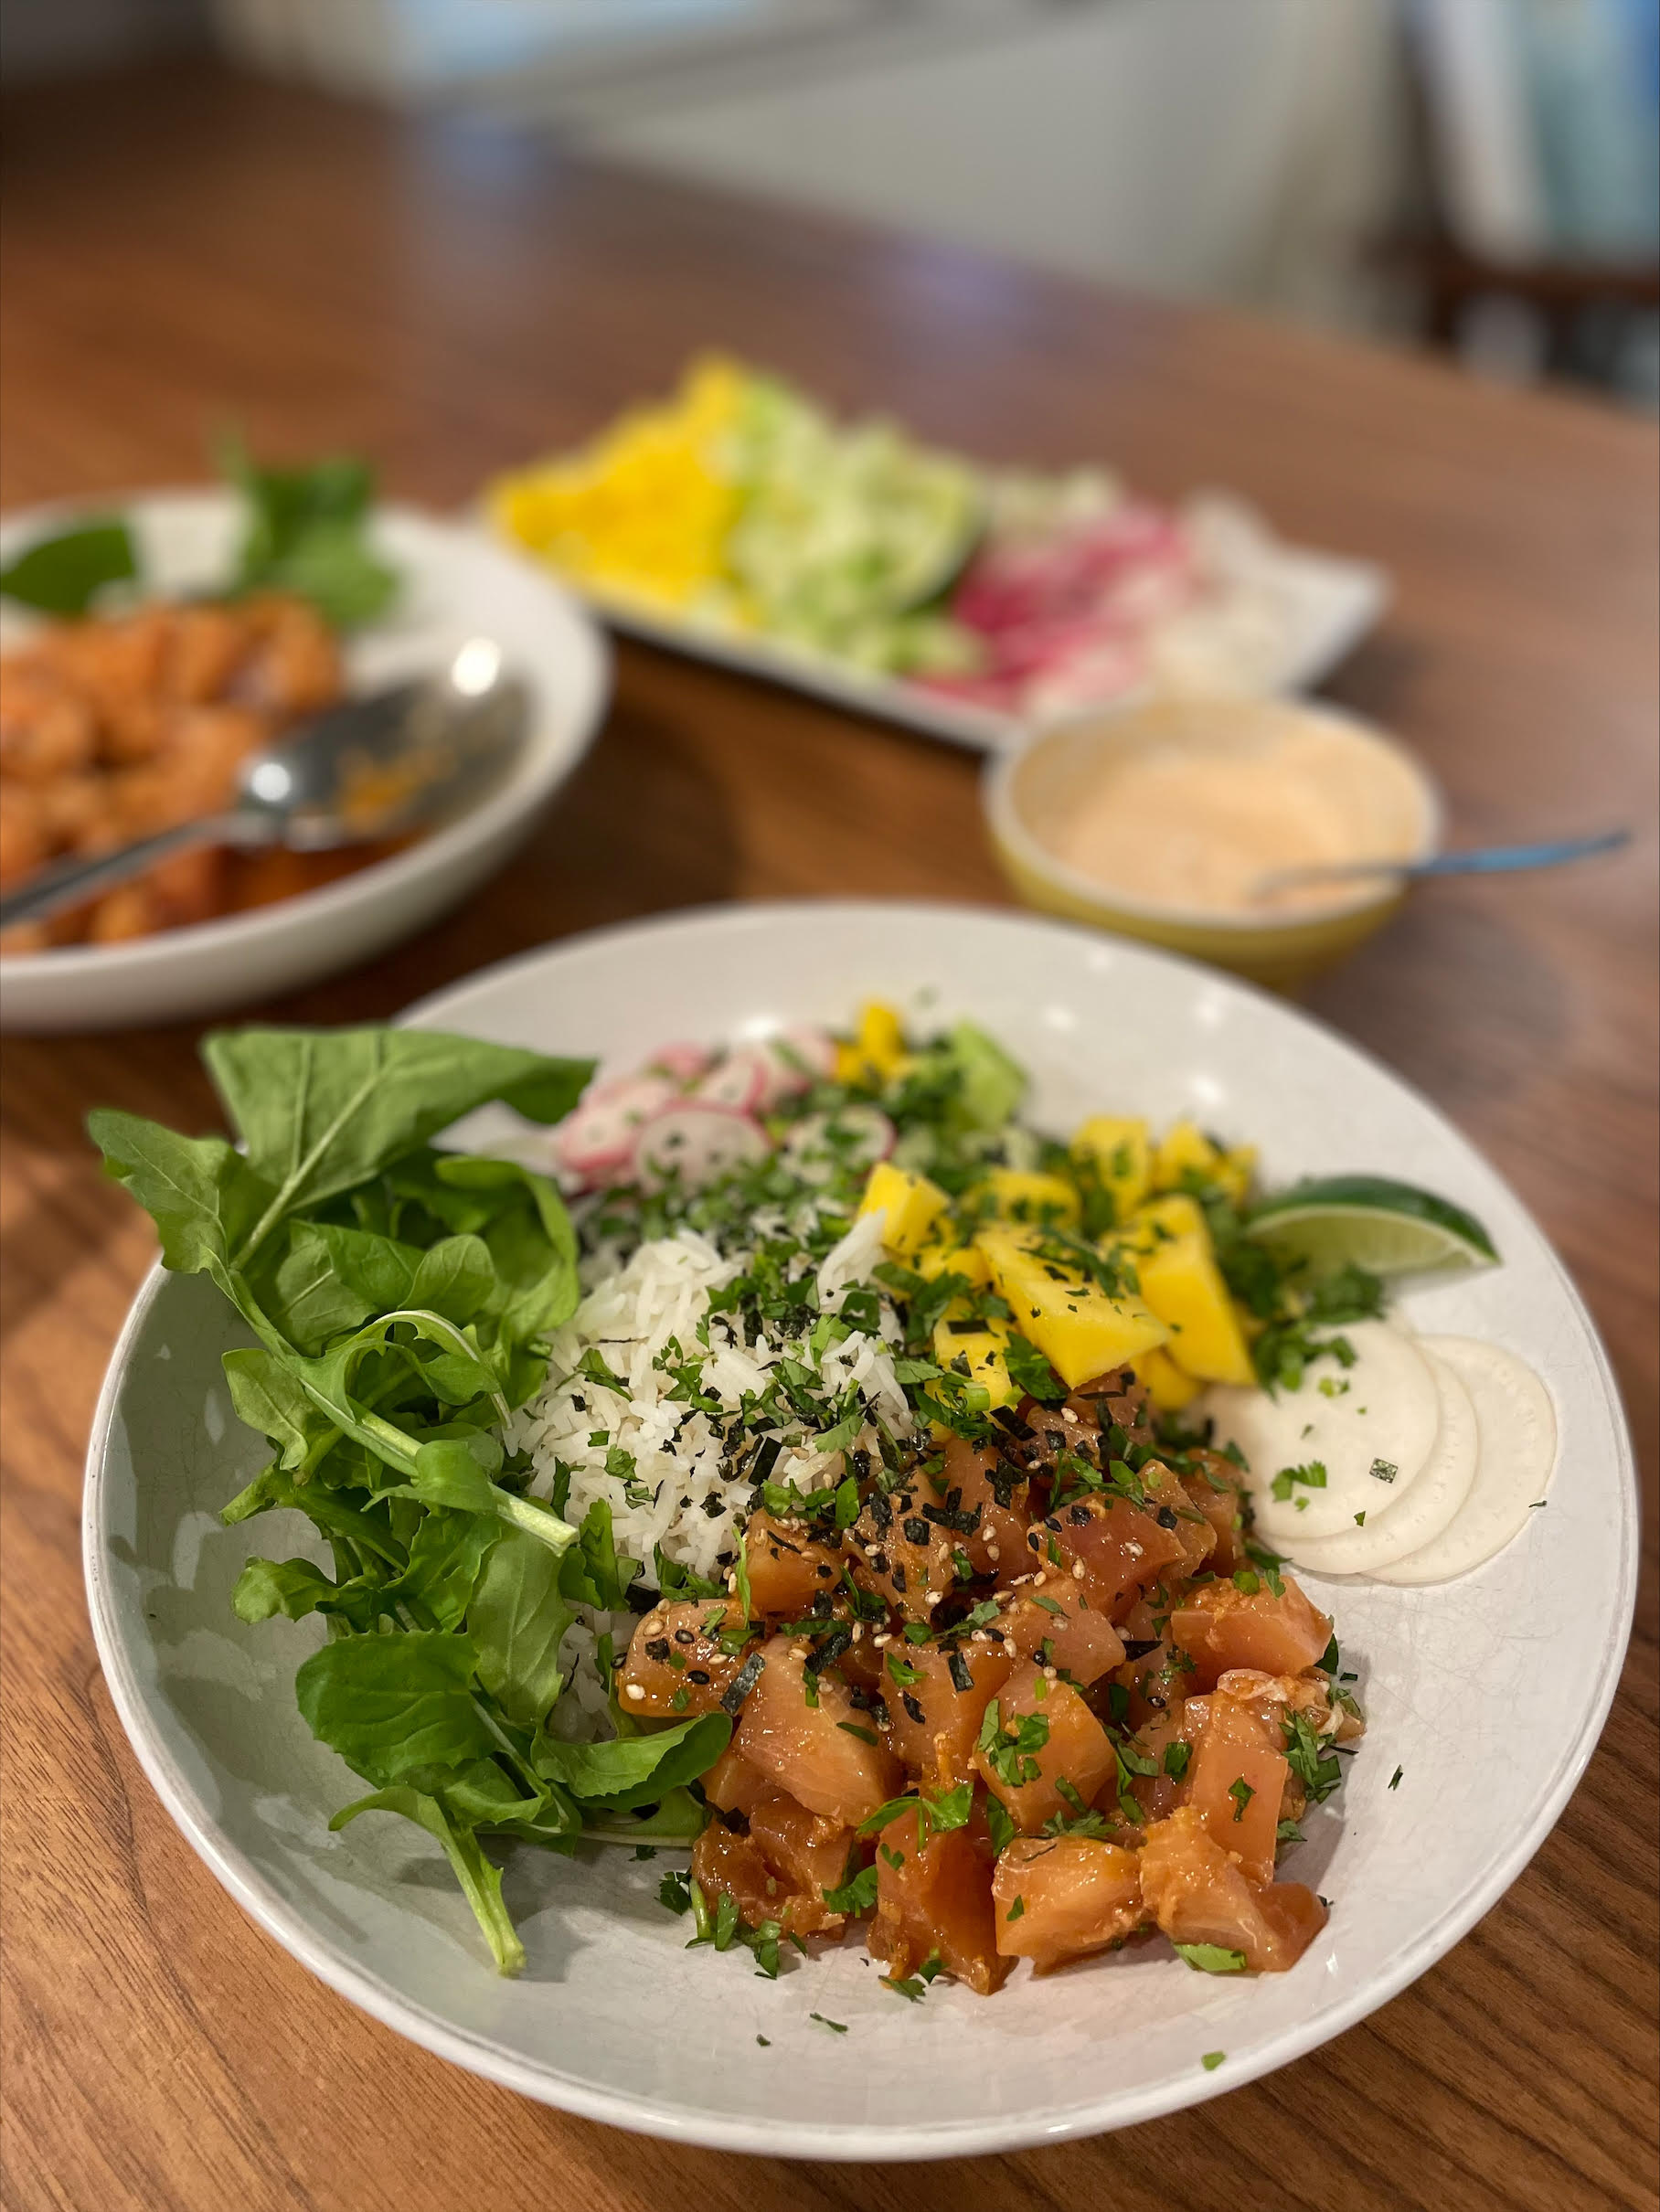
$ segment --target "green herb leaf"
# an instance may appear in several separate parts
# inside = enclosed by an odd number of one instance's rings
[[[1190,1967],[1208,1973],[1226,1974],[1245,1971],[1247,1961],[1243,1951],[1207,1943],[1176,1943],[1173,1947]]]
[[[130,529],[120,516],[88,520],[67,531],[35,541],[0,572],[0,594],[46,614],[63,618],[85,615],[99,593],[111,584],[137,579],[138,564]]]

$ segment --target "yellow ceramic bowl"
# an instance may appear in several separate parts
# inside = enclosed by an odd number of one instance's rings
[[[1134,749],[1175,743],[1210,751],[1259,744],[1272,722],[1291,729],[1312,728],[1354,750],[1369,789],[1385,799],[1393,834],[1383,850],[1416,859],[1430,856],[1439,845],[1442,824],[1440,795],[1421,764],[1388,734],[1332,707],[1303,702],[1213,699],[1147,702],[1052,728],[991,760],[982,794],[992,842],[1003,869],[1023,899],[1042,910],[1165,946],[1280,990],[1292,992],[1341,960],[1391,917],[1405,897],[1399,880],[1383,877],[1338,888],[1328,901],[1257,916],[1161,903],[1085,873],[1059,856],[1063,829],[1106,771]],[[1135,837],[1136,821],[1126,815],[1124,836]]]

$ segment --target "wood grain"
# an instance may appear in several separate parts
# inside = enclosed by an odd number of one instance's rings
[[[1384,561],[1399,585],[1390,616],[1332,689],[1405,733],[1441,777],[1459,836],[1634,821],[1644,841],[1613,864],[1516,884],[1442,887],[1315,994],[1315,1010],[1424,1088],[1513,1179],[1565,1254],[1611,1345],[1644,1453],[1650,1538],[1632,1661],[1604,1739],[1559,1827],[1508,1897],[1448,1959],[1363,2026],[1269,2080],[1186,2114],[1083,2145],[931,2169],[827,2168],[731,2157],[671,2149],[550,2112],[442,2065],[356,2015],[273,1947],[218,1889],[169,1824],[121,1736],[97,1670],[80,1596],[77,1526],[80,1456],[107,1349],[150,1252],[147,1230],[92,1167],[80,1120],[99,1101],[207,1126],[212,1113],[187,1029],[8,1045],[0,1107],[5,1416],[0,1591],[5,2203],[19,2212],[495,2212],[755,2207],[1272,2212],[1591,2212],[1654,2203],[1655,1220],[1655,441],[1650,429],[1583,403],[1478,388],[1433,366],[1220,315],[1176,313],[938,249],[572,163],[528,141],[439,121],[399,122],[193,69],[19,97],[5,127],[4,502],[199,476],[209,426],[234,414],[263,452],[369,451],[400,495],[456,504],[490,471],[572,437],[714,342],[775,363],[846,405],[879,404],[972,452],[1049,463],[1109,455],[1155,493],[1221,482],[1258,500],[1286,533]],[[623,650],[615,712],[588,765],[520,858],[450,922],[281,1011],[299,1019],[375,1018],[487,961],[596,922],[712,899],[846,891],[1002,899],[979,827],[974,763],[955,752],[646,651]]]

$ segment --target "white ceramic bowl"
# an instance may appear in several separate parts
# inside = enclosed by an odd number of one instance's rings
[[[392,505],[378,511],[372,530],[378,551],[401,572],[405,586],[392,614],[349,643],[350,687],[367,690],[442,665],[468,637],[485,633],[500,643],[507,666],[528,683],[534,702],[525,748],[508,782],[463,816],[400,853],[323,888],[244,913],[112,946],[77,946],[0,958],[0,1027],[16,1031],[82,1031],[176,1020],[255,1003],[365,960],[442,913],[495,870],[534,825],[538,814],[582,756],[601,718],[610,691],[610,651],[593,621],[557,583],[475,529]],[[126,514],[140,541],[145,580],[168,594],[209,586],[226,576],[238,527],[237,503],[223,490],[140,495],[11,516],[0,529],[0,560],[78,512]],[[9,643],[26,629],[8,607],[0,635]]]
[[[1006,2150],[1141,2122],[1232,2088],[1319,2045],[1386,2001],[1442,1954],[1501,1897],[1559,1815],[1596,1739],[1614,1689],[1634,1598],[1636,1507],[1630,1447],[1601,1346],[1562,1268],[1514,1195],[1437,1111],[1373,1061],[1283,1004],[1163,953],[1036,920],[945,907],[832,904],[720,909],[577,940],[491,971],[415,1009],[413,1021],[631,1066],[666,1037],[738,1037],[800,1018],[844,1022],[861,995],[884,992],[942,1019],[969,1013],[1003,1037],[1032,1070],[1036,1118],[1063,1131],[1090,1109],[1181,1114],[1261,1143],[1269,1180],[1366,1166],[1437,1188],[1486,1222],[1505,1264],[1414,1293],[1408,1313],[1425,1329],[1489,1336],[1532,1362],[1554,1395],[1564,1458],[1544,1510],[1509,1549],[1465,1579],[1425,1590],[1307,1582],[1335,1619],[1371,1727],[1341,1792],[1314,1813],[1288,1869],[1335,1900],[1329,1925],[1293,1972],[1251,1982],[1193,1973],[1162,1946],[1134,1947],[1043,1983],[1022,1971],[991,2001],[942,1983],[915,2006],[878,1985],[878,1971],[853,1945],[760,1981],[746,1952],[694,1951],[654,1893],[665,1865],[593,1846],[573,1863],[522,1849],[508,1861],[505,1888],[529,1953],[522,1979],[498,1980],[434,1845],[399,1821],[365,1819],[331,1837],[326,1818],[363,1787],[299,1720],[291,1683],[317,1624],[238,1625],[228,1595],[248,1553],[293,1550],[310,1525],[219,1526],[216,1511],[259,1467],[262,1448],[230,1415],[218,1355],[241,1338],[230,1312],[204,1279],[150,1278],[115,1350],[89,1455],[83,1537],[91,1618],[113,1699],[144,1765],[181,1829],[232,1894],[295,1956],[379,2020],[462,2065],[566,2110],[677,2140],[805,2158],[905,2159]]]

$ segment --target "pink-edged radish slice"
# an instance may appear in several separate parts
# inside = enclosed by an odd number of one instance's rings
[[[793,1026],[764,1041],[763,1048],[776,1069],[776,1096],[796,1095],[809,1088],[814,1081],[830,1077],[835,1072],[835,1039],[825,1031],[806,1026]]]
[[[644,1066],[646,1074],[661,1073],[670,1078],[679,1089],[697,1081],[711,1066],[715,1056],[707,1047],[690,1042],[671,1042],[655,1050]]]
[[[760,1163],[771,1149],[764,1132],[750,1115],[708,1101],[686,1098],[663,1109],[640,1133],[633,1152],[635,1176],[643,1187],[655,1190],[675,1178],[686,1186],[701,1187],[726,1175]]]
[[[753,1115],[773,1102],[774,1069],[770,1055],[759,1047],[739,1047],[696,1081],[688,1098],[723,1107],[737,1112]]]
[[[794,1173],[808,1182],[828,1182],[841,1166],[861,1171],[889,1156],[898,1138],[890,1118],[873,1105],[854,1101],[831,1111],[808,1115],[794,1126],[784,1140],[782,1155]]]
[[[571,1174],[590,1183],[615,1175],[629,1167],[639,1128],[677,1096],[676,1084],[665,1076],[638,1075],[614,1079],[593,1088],[557,1131],[554,1142],[558,1163]]]

